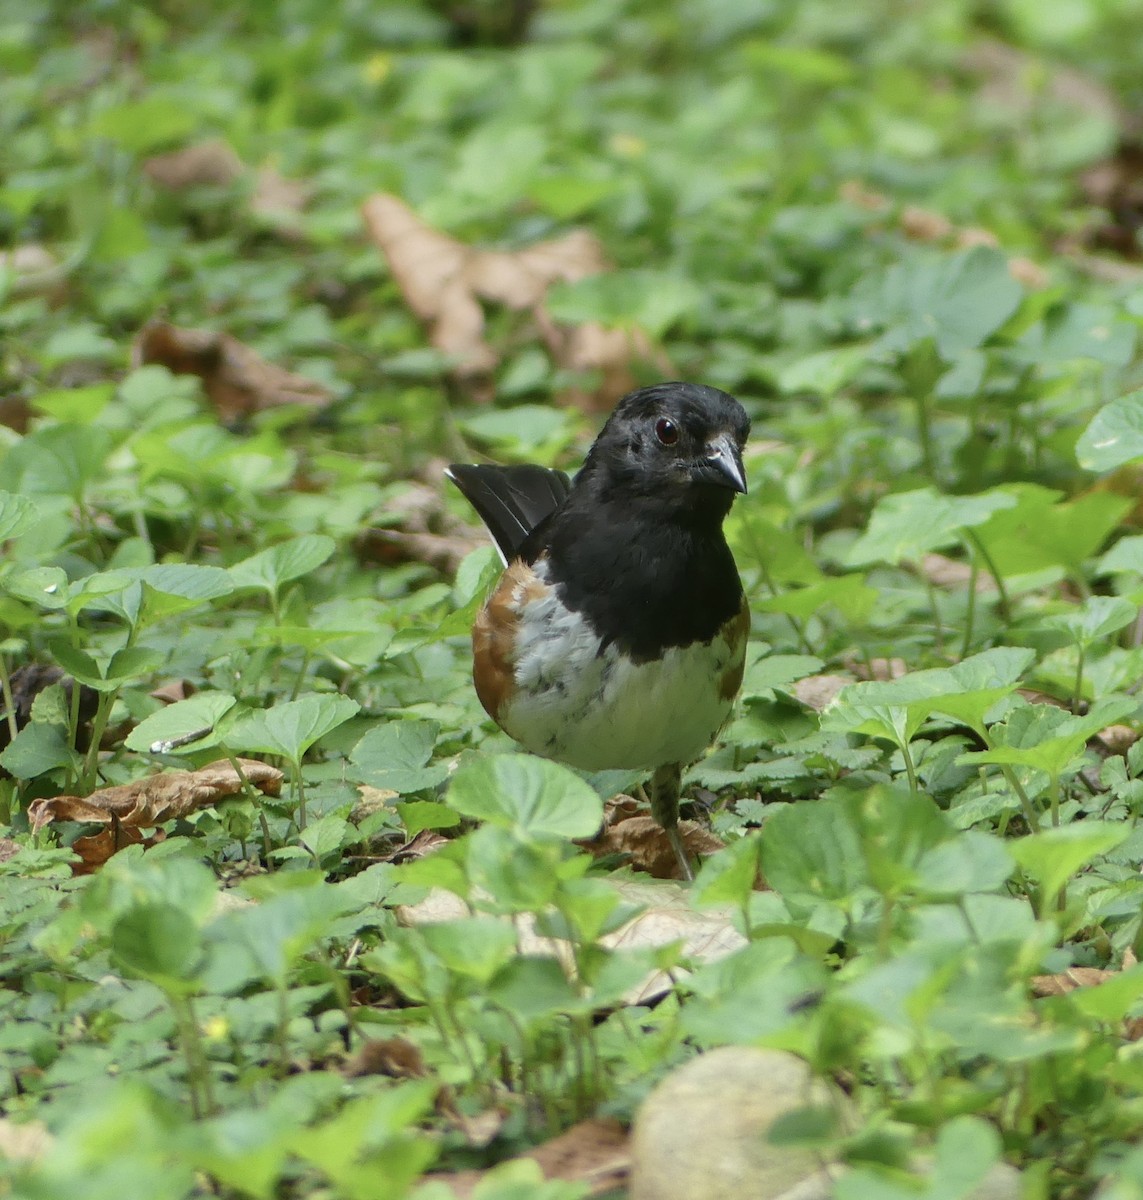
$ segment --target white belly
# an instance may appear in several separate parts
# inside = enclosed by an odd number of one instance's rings
[[[579,615],[560,608],[550,593],[524,604],[517,633],[514,695],[498,715],[502,728],[530,751],[587,770],[618,769],[652,769],[668,763],[690,763],[708,747],[730,714],[734,699],[725,695],[725,674],[744,656],[744,644],[733,648],[722,635],[709,642],[668,649],[661,660],[635,664],[612,644],[602,649]]]

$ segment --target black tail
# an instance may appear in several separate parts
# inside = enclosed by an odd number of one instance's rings
[[[562,471],[531,465],[510,466],[453,464],[445,472],[475,509],[489,530],[505,563],[513,559],[530,532],[561,505],[571,489],[570,477]]]

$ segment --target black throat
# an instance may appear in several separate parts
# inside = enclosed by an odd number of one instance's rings
[[[604,494],[588,488],[577,489],[561,509],[535,530],[523,549],[529,560],[545,557],[562,603],[585,616],[605,643],[613,643],[638,662],[658,658],[666,648],[710,641],[740,607],[743,593],[737,569],[720,527],[732,497],[723,488],[689,498],[687,504],[672,505],[662,496]]]

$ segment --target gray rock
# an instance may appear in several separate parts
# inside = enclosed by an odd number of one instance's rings
[[[807,1105],[839,1104],[838,1097],[813,1076],[803,1061],[785,1052],[744,1047],[723,1047],[697,1057],[669,1075],[646,1100],[636,1118],[632,1136],[631,1200],[829,1200],[829,1181],[816,1154],[797,1147],[771,1145],[766,1138],[775,1119]]]

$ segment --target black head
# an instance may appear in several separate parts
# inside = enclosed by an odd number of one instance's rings
[[[581,475],[612,495],[651,495],[664,507],[713,511],[720,519],[729,509],[735,493],[747,491],[741,453],[750,428],[750,420],[739,402],[727,393],[711,387],[671,381],[632,392],[620,402],[593,445]]]

